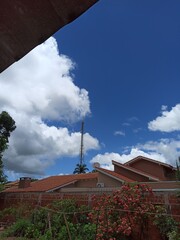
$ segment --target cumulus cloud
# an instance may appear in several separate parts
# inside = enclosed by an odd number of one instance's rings
[[[169,111],[167,111],[167,106],[162,106],[162,116],[160,116],[148,123],[148,126],[149,130],[154,131],[171,132],[176,131],[180,131],[180,104],[178,104],[174,107],[171,107],[173,108]]]
[[[115,160],[121,162],[121,156],[117,153],[113,153],[113,152],[111,153],[107,152],[103,154],[99,154],[92,158],[90,161],[92,164],[96,162],[100,163],[101,167],[104,167],[102,168],[113,170],[112,160]]]
[[[72,71],[76,65],[67,56],[59,54],[56,40],[51,38],[41,45],[40,45],[18,62],[14,64],[1,74],[0,79],[0,111],[4,110],[9,112],[16,122],[17,127],[10,139],[9,148],[5,154],[5,159],[4,163],[7,170],[18,173],[43,174],[45,169],[50,165],[53,164],[55,159],[64,156],[75,156],[79,154],[80,132],[69,132],[67,128],[58,127],[54,123],[66,122],[71,123],[78,121],[90,113],[90,102],[88,92],[84,89],[77,87],[73,81]],[[85,151],[92,149],[96,149],[100,146],[97,139],[86,133],[84,137],[85,143]]]
[[[161,139],[158,141],[149,141],[144,144],[139,144],[138,147],[139,148],[144,151],[149,153],[150,154],[155,156],[157,160],[173,165],[175,165],[176,161],[180,154],[180,141],[175,139]],[[155,154],[157,155],[154,155]]]
[[[180,142],[179,140],[169,139],[162,139],[158,141],[149,141],[144,144],[138,144],[137,146],[129,147],[123,154],[117,153],[111,153],[99,154],[95,156],[95,157],[91,159],[91,163],[98,162],[100,163],[101,167],[108,169],[113,169],[112,160],[114,160],[121,163],[124,163],[138,156],[143,156],[145,157],[154,159],[162,162],[170,164],[174,166],[178,157],[180,154]]]

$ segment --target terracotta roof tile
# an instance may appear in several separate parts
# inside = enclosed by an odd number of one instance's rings
[[[97,168],[96,166],[96,169],[109,175],[111,175],[111,176],[116,178],[120,180],[120,181],[127,182],[133,182],[135,181],[131,179],[124,176],[113,171],[102,168]]]
[[[18,181],[9,182],[4,185],[5,189],[8,189],[9,188],[18,186],[19,181],[17,180]]]
[[[84,174],[77,174],[69,175],[53,176],[40,180],[33,182],[31,182],[30,187],[25,188],[21,188],[15,187],[4,190],[4,192],[44,192],[49,191],[52,189],[54,189],[71,183],[74,182],[81,180],[85,180],[97,178],[98,177],[98,173],[88,173]]]

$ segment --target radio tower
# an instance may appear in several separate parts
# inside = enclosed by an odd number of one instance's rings
[[[81,126],[81,138],[80,153],[80,157],[78,165],[77,163],[75,169],[73,173],[76,174],[87,173],[85,172],[89,170],[84,162],[84,137],[83,139],[84,135],[84,121],[83,119]]]
[[[84,144],[83,140],[84,132],[84,120],[82,121],[81,130],[81,139],[80,154],[80,165],[83,165],[84,161]]]

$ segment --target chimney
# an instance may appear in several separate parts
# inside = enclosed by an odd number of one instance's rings
[[[19,183],[19,188],[25,188],[30,187],[31,179],[30,177],[21,177]]]

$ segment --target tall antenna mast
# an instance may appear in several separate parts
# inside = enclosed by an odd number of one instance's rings
[[[80,155],[80,165],[82,165],[84,161],[84,145],[83,141],[84,131],[84,120],[82,121],[81,130],[81,140]]]
[[[77,164],[75,169],[73,173],[74,174],[78,174],[87,173],[85,172],[90,170],[86,167],[86,164],[84,164],[84,144],[83,140],[84,134],[84,120],[82,120],[81,131],[81,140],[80,153],[80,157],[79,164]]]

